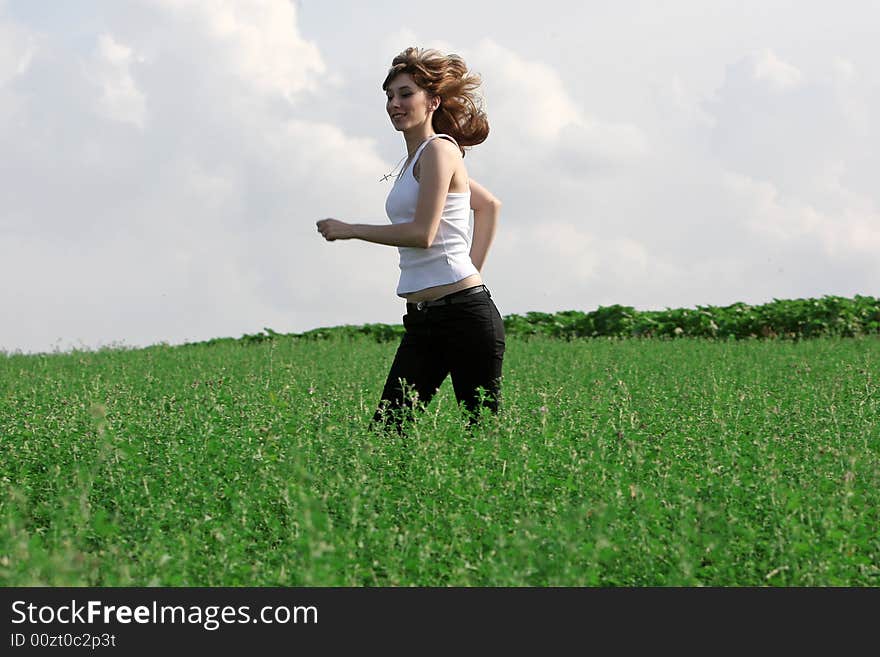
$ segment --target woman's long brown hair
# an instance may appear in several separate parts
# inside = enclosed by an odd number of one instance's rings
[[[489,133],[488,119],[482,108],[477,91],[481,83],[480,75],[468,72],[464,59],[454,54],[444,55],[437,50],[409,47],[395,57],[382,86],[384,91],[396,76],[403,73],[409,73],[417,85],[426,91],[429,97],[438,96],[442,99],[439,106],[433,115],[432,126],[436,132],[451,135],[458,143],[464,156],[464,147],[477,145],[485,141]]]

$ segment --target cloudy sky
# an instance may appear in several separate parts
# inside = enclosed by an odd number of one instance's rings
[[[411,44],[458,52],[481,77],[491,136],[466,156],[469,174],[503,200],[500,228],[482,274],[502,314],[594,308],[617,303],[648,309],[853,294],[880,296],[880,74],[880,2],[862,1],[703,0],[568,2],[546,0],[512,10],[510,3],[446,0],[442,15],[428,11],[429,3],[286,0],[0,0],[0,352],[31,352],[183,342],[262,331],[298,332],[321,326],[402,321],[403,301],[394,294],[399,273],[397,249],[360,241],[325,242],[314,226],[321,217],[382,225],[389,183],[379,181],[406,152],[402,136],[390,126],[380,85],[394,55]]]

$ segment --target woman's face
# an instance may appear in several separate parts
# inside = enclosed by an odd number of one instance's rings
[[[391,80],[386,91],[386,109],[396,130],[402,130],[425,122],[431,110],[430,105],[426,91],[416,85],[409,73],[401,73]]]

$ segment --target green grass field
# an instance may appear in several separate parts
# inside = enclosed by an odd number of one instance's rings
[[[245,346],[233,344],[0,357],[0,582],[5,585],[198,586],[407,586],[880,585],[880,338],[825,338],[805,341],[565,340],[508,338],[502,412],[469,437],[448,380],[407,439],[366,430],[397,345],[364,339],[312,341],[284,339]]]

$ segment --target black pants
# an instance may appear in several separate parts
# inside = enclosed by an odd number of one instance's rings
[[[487,289],[477,293],[465,294],[473,288],[448,295],[444,299],[455,297],[456,303],[425,307],[419,311],[413,303],[407,303],[407,312],[403,317],[405,332],[397,351],[385,384],[379,405],[369,426],[394,427],[401,434],[405,433],[404,422],[413,419],[413,408],[429,403],[447,376],[451,374],[454,391],[459,405],[463,403],[467,411],[469,429],[477,423],[483,410],[488,409],[494,414],[499,413],[503,356],[505,351],[505,332],[502,318]]]

